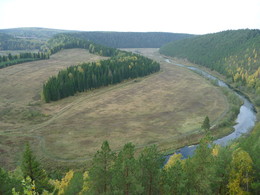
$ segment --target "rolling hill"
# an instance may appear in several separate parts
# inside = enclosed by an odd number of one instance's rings
[[[198,36],[166,44],[160,49],[160,53],[170,56],[180,58],[184,58],[194,63],[202,65],[219,72],[227,77],[228,81],[238,87],[253,93],[259,96],[260,92],[260,30],[252,30],[246,29],[244,30],[230,30],[217,33]]]
[[[4,29],[0,30],[0,50],[10,50],[33,49],[40,49],[45,43],[56,35],[61,33],[69,34],[74,37],[82,39],[93,42],[110,47],[117,48],[158,48],[165,44],[169,42],[178,40],[194,36],[190,34],[172,33],[158,32],[114,32],[98,31],[94,32],[86,31],[75,31],[54,29],[42,28],[15,28],[13,29]]]

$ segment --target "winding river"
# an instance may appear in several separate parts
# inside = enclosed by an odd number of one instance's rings
[[[254,106],[250,101],[249,99],[230,88],[230,90],[233,90],[235,94],[239,96],[240,99],[242,99],[243,103],[240,108],[240,112],[239,113],[236,120],[236,125],[233,126],[234,130],[232,133],[226,136],[221,138],[214,141],[215,144],[218,144],[223,146],[227,145],[230,141],[235,139],[239,137],[244,134],[249,133],[255,125],[256,119],[256,112]],[[218,86],[225,87],[229,88],[229,86],[224,82],[211,75],[210,74],[195,67],[178,64],[171,62],[169,59],[165,59],[166,62],[174,65],[189,69],[198,73],[202,75],[203,77],[216,81]],[[192,145],[190,146],[186,146],[179,149],[178,149],[177,153],[181,153],[182,154],[183,158],[188,158],[188,157],[193,155],[195,150],[198,145]],[[169,156],[166,156],[166,163],[167,161],[171,155],[167,155]]]

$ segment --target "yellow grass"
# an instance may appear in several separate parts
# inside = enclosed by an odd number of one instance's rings
[[[101,58],[90,54],[86,50],[75,49],[65,50],[52,56],[50,60],[40,61],[18,65],[0,70],[1,92],[0,97],[1,101],[0,109],[6,109],[2,116],[0,131],[0,148],[2,152],[0,156],[4,158],[0,165],[5,165],[9,162],[16,162],[14,155],[10,155],[11,150],[15,153],[21,150],[21,146],[25,140],[30,140],[34,145],[38,156],[57,164],[61,163],[82,162],[92,157],[104,140],[108,140],[112,149],[119,150],[126,142],[132,142],[139,148],[153,143],[158,144],[163,148],[171,147],[186,136],[198,131],[204,118],[207,114],[212,122],[216,120],[226,112],[227,106],[227,100],[218,88],[211,85],[209,81],[188,70],[165,63],[156,50],[152,49],[141,50],[144,54],[161,62],[161,72],[151,75],[147,77],[125,82],[120,84],[78,94],[60,101],[47,104],[42,103],[39,99],[42,84],[49,76],[54,75],[61,69],[69,65],[84,61],[95,60]],[[38,112],[25,117],[24,110],[29,110],[29,113],[36,111]],[[11,143],[10,147],[6,147],[7,141]]]

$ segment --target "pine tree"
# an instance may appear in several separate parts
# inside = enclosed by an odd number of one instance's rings
[[[211,142],[211,138],[207,136],[203,138],[202,138],[198,146],[195,151],[195,155],[190,159],[187,159],[184,167],[185,174],[187,174],[188,182],[189,189],[191,194],[212,194],[212,191],[211,184],[215,182],[214,179],[215,177],[214,160],[212,153],[212,149],[209,146]]]
[[[209,118],[210,117],[206,116],[201,127],[205,132],[208,132],[210,128],[210,123]]]
[[[116,194],[123,194],[127,195],[132,194],[140,194],[144,191],[141,185],[139,179],[138,181],[139,172],[136,159],[134,158],[135,146],[131,143],[126,143],[122,151],[120,151],[114,165],[113,170],[113,193]]]
[[[46,172],[41,168],[40,164],[36,159],[36,158],[33,154],[29,144],[28,142],[25,147],[25,150],[23,154],[22,163],[21,167],[23,174],[24,178],[29,177],[30,177],[31,180],[35,182],[36,187],[36,191],[40,193],[44,190],[43,189],[47,190],[51,190],[52,188],[52,187],[48,182],[48,178]]]
[[[150,195],[153,194],[158,194],[159,190],[159,181],[161,170],[161,168],[163,165],[164,160],[155,145],[153,145],[153,146],[145,148],[141,153],[138,162],[139,167],[140,171],[141,174],[140,179],[141,182],[145,192]]]
[[[92,162],[92,166],[89,172],[90,191],[94,194],[108,194],[111,190],[111,184],[112,176],[111,169],[115,156],[115,155],[110,149],[108,141],[104,141],[101,147],[101,150],[96,153],[94,157]]]

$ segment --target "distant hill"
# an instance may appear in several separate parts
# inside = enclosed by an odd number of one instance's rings
[[[74,31],[60,30],[56,29],[40,28],[15,28],[11,29],[1,29],[0,32],[0,50],[40,50],[41,47],[46,44],[47,41],[55,35],[61,33],[67,32],[72,32]]]
[[[227,76],[230,82],[235,84],[238,87],[245,87],[252,92],[260,96],[260,30],[252,30],[246,29],[244,30],[232,30],[216,33],[198,36],[169,43],[160,48],[160,53],[170,56],[188,59],[190,61],[207,67],[215,70]]]
[[[0,33],[4,33],[10,35],[11,35],[16,38],[31,39],[47,40],[53,36],[54,35],[60,33],[70,32],[74,32],[74,31],[55,29],[42,28],[32,27],[26,27],[24,28],[20,28],[4,29],[0,29]]]
[[[27,38],[19,38],[9,34],[3,33],[0,32],[0,50],[39,50],[41,46],[45,44],[45,42],[37,39]]]
[[[76,33],[71,33],[72,35],[83,39],[92,41],[96,43],[110,47],[119,48],[159,48],[166,43],[194,36],[195,35],[187,34],[176,33],[154,32],[74,32]]]
[[[172,33],[158,32],[112,32],[98,31],[94,32],[86,31],[74,31],[54,29],[42,28],[14,28],[12,29],[4,29],[0,30],[1,35],[0,36],[0,50],[9,50],[32,49],[39,49],[43,45],[55,35],[62,33],[62,34],[67,33],[74,37],[86,40],[102,45],[115,48],[158,48],[167,43],[178,40],[183,39],[194,36],[190,34]],[[21,42],[22,47],[18,45],[18,42]],[[27,44],[23,43],[27,41]]]

